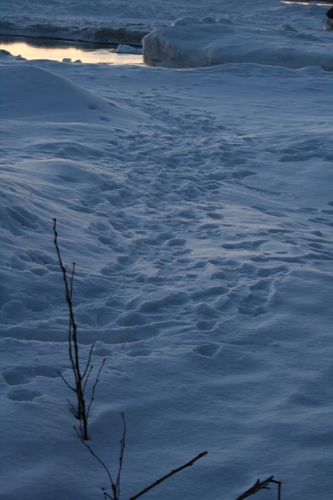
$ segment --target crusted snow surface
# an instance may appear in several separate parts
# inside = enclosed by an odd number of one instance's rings
[[[129,498],[160,477],[207,449],[208,455],[145,495],[149,499],[235,499],[259,478],[273,476],[282,482],[282,498],[295,500],[329,498],[333,489],[332,474],[333,358],[332,345],[333,231],[332,74],[317,65],[296,69],[265,64],[239,63],[185,70],[138,66],[114,66],[27,61],[0,52],[0,243],[0,374],[1,456],[0,498],[7,500],[65,500],[103,498],[102,487],[111,493],[106,472],[82,444],[72,427],[77,424],[67,400],[76,401],[58,373],[73,383],[68,353],[68,315],[62,278],[53,241],[53,217],[57,218],[59,244],[68,273],[76,261],[73,298],[82,361],[87,359],[91,343],[96,343],[93,356],[94,374],[106,358],[90,411],[90,445],[116,477],[122,431],[121,411],[126,415],[127,431],[120,498]],[[307,6],[274,6],[278,15],[290,26],[297,7],[300,26],[309,23]],[[248,18],[255,18],[261,5],[264,20],[277,18],[259,0],[247,7]],[[228,7],[231,18],[245,15],[239,2],[217,2]],[[66,3],[54,0],[46,12],[56,14]],[[257,498],[276,498],[275,487],[257,494]],[[193,2],[194,17],[205,7]],[[178,2],[187,11],[192,2]],[[148,3],[158,10],[160,2]]]

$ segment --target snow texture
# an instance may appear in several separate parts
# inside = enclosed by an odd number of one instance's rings
[[[65,500],[103,498],[101,487],[109,488],[105,471],[80,442],[72,427],[76,423],[66,399],[74,396],[61,380],[58,371],[71,381],[71,368],[68,356],[68,315],[62,278],[53,241],[53,218],[57,217],[60,247],[67,270],[76,262],[73,298],[82,359],[87,359],[91,343],[96,343],[93,359],[95,372],[106,357],[90,416],[90,445],[116,476],[123,411],[128,425],[120,498],[129,498],[153,481],[207,449],[209,455],[145,495],[145,499],[234,499],[258,480],[273,475],[282,482],[282,500],[312,500],[330,498],[332,490],[333,399],[332,334],[333,263],[332,72],[327,71],[333,31],[324,30],[327,6],[284,4],[274,0],[234,1],[144,1],[1,0],[1,31],[46,33],[50,26],[61,26],[62,33],[86,33],[88,38],[99,29],[157,29],[145,39],[173,44],[160,60],[167,65],[178,43],[191,61],[206,60],[207,46],[221,47],[221,30],[226,35],[225,64],[205,68],[173,69],[144,66],[114,66],[46,61],[27,61],[0,51],[0,240],[0,353],[1,457],[0,498],[6,500]],[[258,492],[258,500],[276,498],[276,490]],[[276,58],[290,44],[290,59]],[[249,48],[252,39],[257,59],[248,59]],[[186,29],[192,30],[195,42],[187,43]]]

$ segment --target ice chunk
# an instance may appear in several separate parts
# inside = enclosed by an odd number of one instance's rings
[[[252,63],[279,66],[297,69],[309,66],[321,66],[327,69],[333,69],[333,58],[331,47],[326,44],[310,37],[305,41],[303,36],[294,28],[288,30],[266,27],[260,28],[252,26],[236,25],[226,18],[217,19],[206,17],[200,20],[190,17],[177,19],[171,26],[157,29],[147,35],[143,40],[143,52],[145,64],[152,66],[159,66],[171,68],[187,68],[204,67],[228,63]]]
[[[142,53],[142,49],[141,48],[137,48],[129,45],[119,44],[115,52],[121,54],[140,54]]]

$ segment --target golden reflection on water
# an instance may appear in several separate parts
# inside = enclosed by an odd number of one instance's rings
[[[66,60],[70,62],[80,61],[84,63],[126,64],[143,64],[143,58],[142,54],[131,54],[117,53],[108,48],[96,49],[85,49],[77,47],[37,46],[32,46],[24,41],[14,42],[6,42],[0,41],[0,50],[3,49],[9,52],[14,56],[20,56],[28,60],[40,60],[42,59],[60,61]]]
[[[306,5],[315,4],[319,6],[329,6],[333,5],[333,0],[329,2],[327,1],[323,3],[319,0],[311,0],[307,1],[297,0],[280,0],[283,2],[281,3],[290,4],[294,4],[296,3],[302,5]]]

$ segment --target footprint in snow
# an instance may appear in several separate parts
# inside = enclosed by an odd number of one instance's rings
[[[259,280],[257,283],[249,287],[250,292],[247,297],[243,299],[243,300],[239,306],[239,313],[252,317],[256,317],[263,314],[267,313],[267,305],[271,294],[271,290],[272,286],[271,282],[263,280]]]
[[[9,399],[13,401],[24,402],[29,402],[43,395],[37,391],[33,391],[26,388],[15,388],[15,389],[8,392],[6,396]]]
[[[193,348],[193,352],[201,356],[208,357],[212,358],[213,357],[217,354],[220,349],[220,347],[216,344],[202,344],[204,345],[200,345]]]
[[[59,376],[55,369],[51,367],[47,366],[39,365],[41,366],[19,366],[14,369],[2,372],[2,375],[6,383],[11,386],[17,386],[27,384],[31,382],[35,377],[40,377],[55,378]]]

